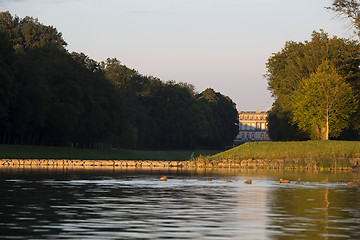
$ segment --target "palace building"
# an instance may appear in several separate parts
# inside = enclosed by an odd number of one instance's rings
[[[239,133],[234,142],[235,146],[246,142],[259,141],[270,141],[267,130],[267,116],[268,116],[267,112],[258,110],[256,111],[244,111],[238,110],[239,118]]]

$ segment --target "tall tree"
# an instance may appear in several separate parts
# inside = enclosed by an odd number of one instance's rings
[[[357,41],[353,41],[336,37],[330,38],[327,34],[322,31],[318,32],[313,31],[311,40],[299,43],[291,41],[286,43],[284,48],[279,52],[270,57],[266,64],[268,70],[266,77],[268,80],[268,87],[275,99],[274,106],[277,105],[277,112],[282,113],[283,116],[287,114],[289,120],[294,110],[292,102],[292,96],[305,79],[309,78],[311,74],[315,73],[318,67],[324,60],[328,60],[330,64],[336,68],[339,75],[343,77],[351,86],[357,96],[360,91],[359,71],[360,59],[360,47]],[[270,128],[277,125],[269,122],[269,130],[272,131]],[[355,125],[360,122],[356,120]],[[300,132],[298,136],[303,136]],[[295,123],[289,123],[293,125]],[[281,134],[284,136],[287,134]]]
[[[335,66],[339,73],[343,76],[357,88],[359,88],[359,83],[358,79],[360,60],[360,47],[357,41],[352,41],[336,37],[329,38],[328,34],[322,31],[318,32],[314,31],[312,34],[311,41],[300,42],[298,43],[291,41],[286,43],[283,49],[269,58],[266,64],[267,68],[266,78],[268,79],[268,87],[275,99],[279,101],[279,106],[285,109],[289,109],[290,97],[292,93],[304,79],[309,77],[325,59],[329,60],[332,65]]]
[[[298,123],[299,127],[305,131],[309,132],[312,138],[328,140],[330,135],[335,138],[340,134],[341,130],[348,126],[350,116],[356,111],[357,103],[350,84],[346,83],[343,77],[338,74],[334,66],[333,66],[326,60],[318,67],[316,72],[311,74],[309,78],[303,80],[292,96],[291,104],[293,105],[293,120]]]
[[[14,77],[14,71],[15,73],[14,65],[14,61],[15,57],[12,44],[6,33],[0,32],[0,119],[7,116],[10,104],[15,100],[16,94],[16,85]]]
[[[235,105],[229,97],[225,96],[218,92],[216,92],[212,89],[208,88],[198,95],[197,100],[203,104],[203,109],[205,110],[205,114],[208,119],[210,128],[209,132],[209,136],[207,138],[202,140],[210,146],[217,147],[223,147],[232,143],[238,133],[238,113]]]

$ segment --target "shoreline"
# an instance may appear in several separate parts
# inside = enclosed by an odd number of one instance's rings
[[[81,166],[102,167],[180,167],[179,162],[183,161],[167,161],[145,160],[92,160],[70,159],[0,159],[0,166],[55,166],[62,167],[60,166],[73,167]]]
[[[324,169],[317,166],[315,162],[310,162],[305,165],[304,163],[304,159],[248,159],[244,160],[228,159],[209,161],[211,160],[195,159],[182,161],[156,160],[100,160],[66,159],[0,159],[0,167],[13,166],[32,166],[41,167],[45,166],[64,167],[80,167],[84,166],[91,167],[108,167],[125,168],[129,167],[134,168],[227,168],[250,169],[296,169],[319,170]],[[353,159],[348,159],[350,165],[348,167],[330,168],[327,170],[352,170],[358,168],[357,164],[360,160],[360,158],[355,158]]]

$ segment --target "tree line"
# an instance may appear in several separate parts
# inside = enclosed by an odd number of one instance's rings
[[[288,41],[280,52],[273,54],[266,63],[267,69],[266,77],[268,81],[268,87],[275,99],[273,106],[268,115],[268,126],[270,138],[274,140],[336,139],[360,140],[360,46],[358,41],[344,38],[331,37],[322,30],[312,32],[310,40],[302,42]],[[360,1],[348,0],[335,0],[329,8],[340,15],[351,19],[355,30],[359,31],[360,22],[358,18],[360,14]]]
[[[235,105],[230,98],[209,88],[198,94],[190,83],[165,82],[155,77],[142,75],[135,70],[127,67],[114,57],[102,62],[98,62],[90,58],[83,53],[69,52],[61,33],[55,27],[42,25],[38,20],[31,17],[20,18],[7,12],[0,12],[0,144],[22,144],[68,146],[94,148],[112,147],[127,148],[222,148],[226,145],[231,144],[238,132],[238,117]]]

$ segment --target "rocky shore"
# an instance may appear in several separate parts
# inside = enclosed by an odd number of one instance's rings
[[[71,167],[80,166],[109,167],[109,166],[116,167],[177,167],[181,165],[182,161],[163,161],[141,160],[84,160],[76,159],[78,160],[70,159],[0,159],[0,166],[66,166]]]
[[[314,167],[310,165],[304,167],[303,163],[299,162],[302,160],[290,159],[264,159],[258,160],[254,159],[240,160],[234,160],[228,159],[212,161],[204,160],[173,161],[136,160],[104,160],[58,159],[0,159],[0,166],[34,166],[75,167],[83,166],[104,167],[118,167],[122,168],[127,167],[134,167],[153,168],[157,167],[166,168],[175,168],[179,167],[186,168],[225,168],[268,169],[285,169],[283,168],[297,169],[301,168],[314,169]],[[359,159],[350,159],[349,162],[351,166],[344,168],[337,168],[340,169],[349,169],[356,168],[359,161]]]

